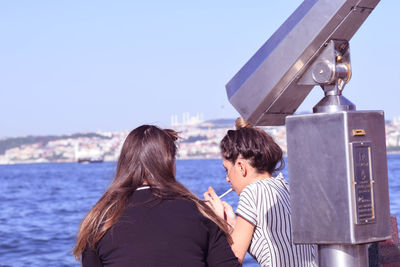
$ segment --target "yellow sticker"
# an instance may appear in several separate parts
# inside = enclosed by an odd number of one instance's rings
[[[354,129],[352,130],[353,136],[365,136],[365,134],[366,134],[364,129]]]

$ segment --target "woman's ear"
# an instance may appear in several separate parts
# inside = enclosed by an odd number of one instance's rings
[[[240,159],[238,159],[237,162],[237,166],[240,173],[243,177],[246,177],[247,173],[247,164],[246,166],[247,161]]]

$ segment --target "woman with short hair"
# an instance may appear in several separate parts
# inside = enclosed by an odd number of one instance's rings
[[[278,144],[262,129],[253,127],[240,118],[236,121],[236,130],[229,130],[220,143],[223,165],[226,171],[226,180],[230,183],[232,188],[239,196],[239,201],[235,216],[231,206],[227,202],[222,202],[211,187],[204,194],[205,199],[221,218],[226,218],[233,228],[232,236],[233,242],[231,247],[241,263],[247,251],[255,258],[262,267],[287,267],[307,267],[316,266],[316,255],[315,246],[309,245],[293,245],[291,234],[291,213],[288,184],[281,173],[273,175],[283,167],[282,151]]]

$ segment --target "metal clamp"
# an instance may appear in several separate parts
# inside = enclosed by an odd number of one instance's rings
[[[298,85],[320,85],[324,91],[325,96],[313,109],[314,113],[325,112],[334,112],[344,110],[355,110],[355,105],[343,96],[342,97],[342,92],[346,83],[351,79],[351,69],[350,60],[349,45],[347,41],[339,40],[332,40],[328,43],[327,43],[321,53],[299,80]]]

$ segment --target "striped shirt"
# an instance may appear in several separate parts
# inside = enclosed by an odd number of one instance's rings
[[[254,232],[249,249],[249,253],[256,259],[261,266],[300,267],[316,266],[315,259],[315,246],[311,245],[293,245],[291,235],[291,214],[290,205],[289,186],[287,182],[280,173],[276,178],[267,178],[247,185],[240,194],[239,202],[236,214],[247,220],[255,226]]]

